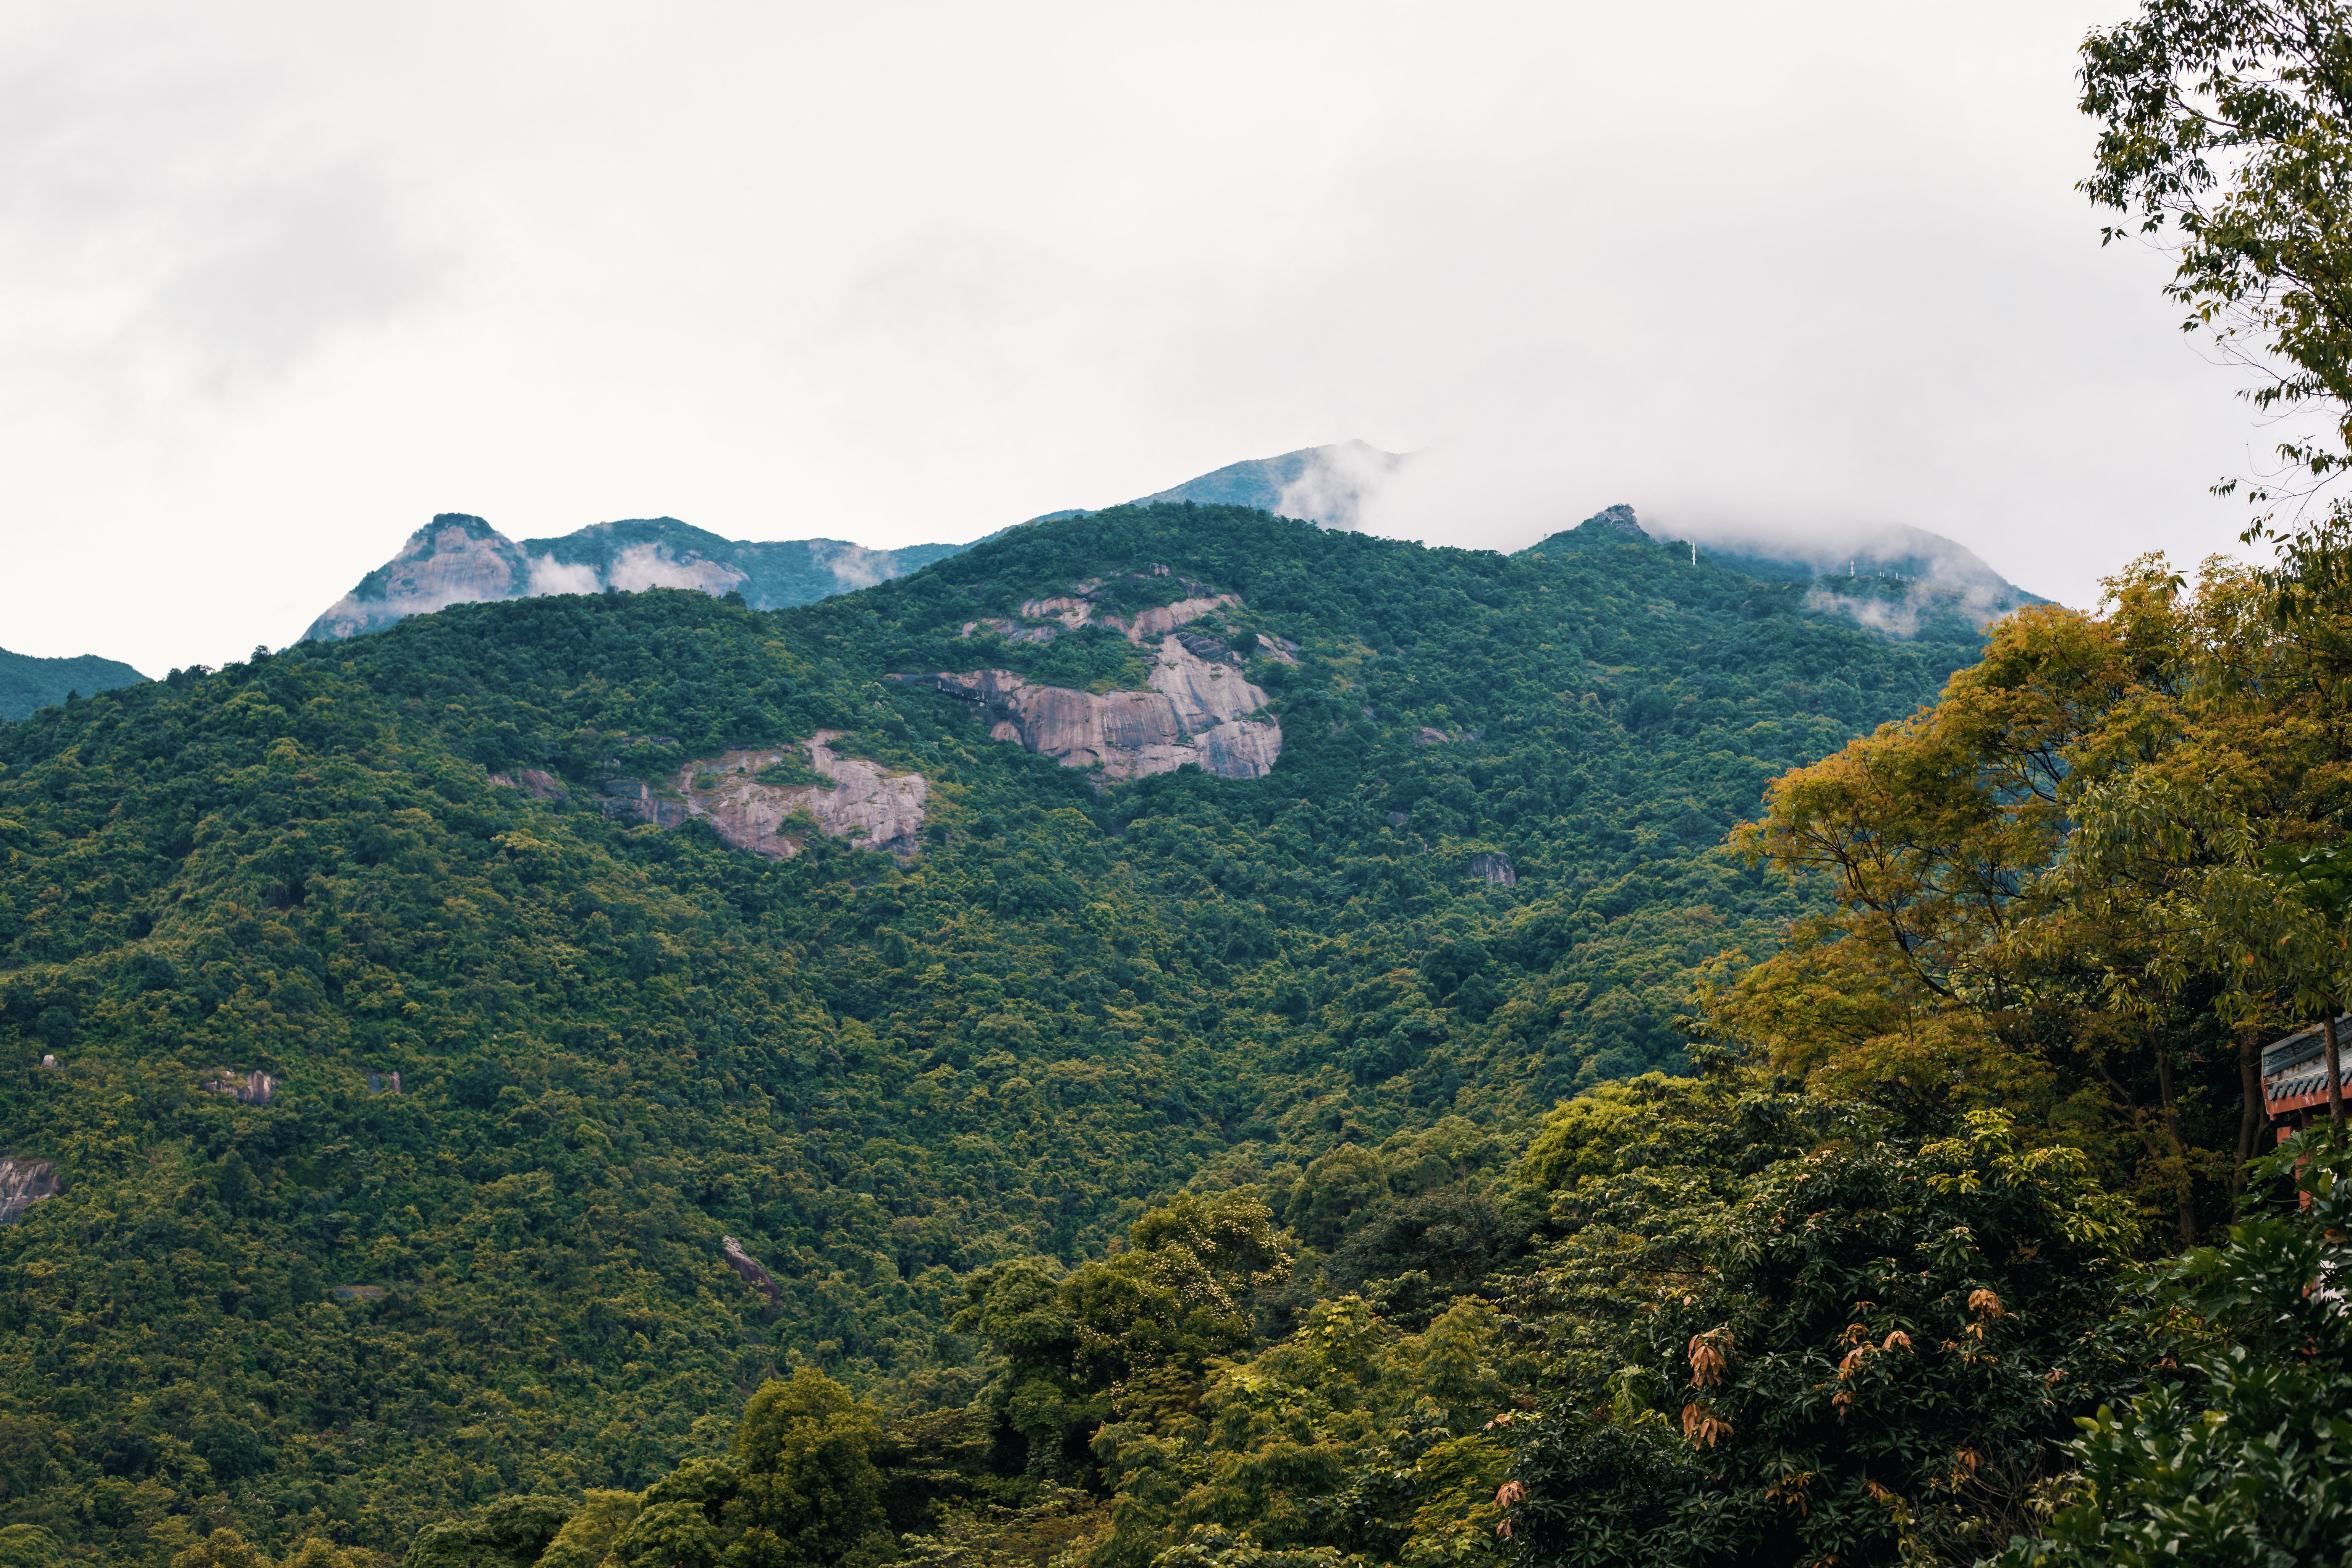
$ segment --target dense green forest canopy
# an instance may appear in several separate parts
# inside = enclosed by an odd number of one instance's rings
[[[1401,1331],[1438,1333],[1452,1286],[1523,1251],[1541,1215],[1496,1184],[1525,1127],[1563,1093],[1682,1062],[1675,1020],[1700,965],[1733,949],[1761,953],[1808,897],[1718,848],[1770,778],[1929,700],[1981,638],[1957,613],[1896,640],[1620,527],[1571,531],[1517,558],[1387,542],[1231,509],[1171,506],[1038,524],[871,591],[776,615],[669,591],[457,607],[354,642],[302,647],[49,709],[0,732],[0,1154],[52,1163],[64,1189],[0,1232],[0,1510],[77,1554],[158,1563],[221,1525],[274,1550],[308,1537],[393,1551],[426,1519],[506,1494],[641,1488],[726,1439],[749,1392],[776,1368],[817,1368],[891,1412],[963,1408],[1008,1363],[968,1304],[975,1269],[1080,1269],[1171,1188],[1257,1194],[1307,1263],[1235,1298],[1253,1334],[1298,1321],[1325,1277],[1387,1295]],[[1115,789],[987,735],[953,699],[887,678],[989,663],[1076,685],[1120,676],[1128,647],[1100,633],[1030,646],[959,637],[962,626],[1094,578],[1143,601],[1176,579],[1239,597],[1219,613],[1284,729],[1280,765],[1259,780],[1171,773]],[[802,740],[816,731],[932,786],[920,853],[903,861],[822,836],[782,862],[729,849],[706,826],[634,826],[597,808],[607,778],[660,778],[723,747]],[[1035,1404],[980,1439],[986,1469],[1079,1431]],[[720,1259],[727,1234],[779,1282],[773,1306]],[[524,769],[561,781],[555,799],[490,783]],[[1514,886],[1472,872],[1478,855],[1507,857]],[[1068,1412],[1107,1397],[1065,1377]]]
[[[38,658],[0,650],[0,721],[21,720],[42,707],[63,701],[69,696],[90,695],[142,681],[147,678],[127,664],[92,655],[71,658]]]

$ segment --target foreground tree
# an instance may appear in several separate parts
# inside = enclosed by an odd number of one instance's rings
[[[2339,1143],[2305,1135],[2262,1163],[2265,1186],[2293,1178],[2307,1206],[2273,1210],[2267,1194],[2221,1245],[2189,1252],[2168,1271],[2155,1311],[2183,1316],[2203,1344],[2168,1377],[2119,1410],[2102,1405],[2069,1450],[2080,1470],[2044,1541],[2018,1541],[2001,1559],[2002,1568],[2116,1568],[2193,1563],[2210,1568],[2268,1568],[2273,1564],[2352,1564],[2352,1317],[2345,1295],[2352,1278],[2352,1160]]]
[[[2082,109],[2101,124],[2094,174],[2082,187],[2095,203],[2118,212],[2142,234],[2176,244],[2179,265],[2167,293],[2189,308],[2188,331],[2210,330],[2223,349],[2261,374],[2249,397],[2264,411],[2317,410],[2334,424],[2338,447],[2290,440],[2280,455],[2315,479],[2341,468],[2352,433],[2352,18],[2336,0],[2148,0],[2132,21],[2092,33],[2084,46]]]
[[[1907,1148],[1856,1125],[1807,1156],[1769,1167],[1708,1231],[1701,1266],[1684,1281],[1657,1281],[1632,1315],[1614,1374],[1570,1388],[1522,1441],[1510,1529],[1528,1560],[1545,1568],[1640,1563],[1662,1567],[1971,1560],[2030,1525],[2033,1489],[2052,1479],[2068,1419],[2135,1384],[2139,1347],[2119,1341],[2111,1314],[2115,1279],[2137,1229],[2127,1205],[2099,1189],[2075,1151],[2021,1147],[2003,1117],[1975,1114],[1965,1136]]]
[[[2252,1155],[2261,1107],[2251,1054],[2265,1034],[2312,1020],[2341,989],[2342,945],[2263,861],[2266,849],[2333,841],[2340,833],[2351,704],[2333,666],[2274,616],[2275,589],[2250,573],[2212,563],[2194,589],[2153,557],[2112,580],[2103,615],[2039,608],[1996,627],[1984,661],[1956,677],[1937,706],[1775,782],[1765,819],[1738,835],[1746,850],[1831,891],[1834,912],[1799,925],[1771,960],[1714,985],[1704,997],[1706,1029],[1833,1093],[1868,1100],[1924,1129],[1974,1105],[2009,1107],[2039,1131],[2089,1150],[2105,1177],[2170,1219],[2184,1246],[2226,1214],[2231,1166]]]

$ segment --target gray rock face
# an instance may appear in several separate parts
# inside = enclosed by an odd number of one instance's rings
[[[782,1289],[770,1273],[746,1252],[732,1236],[724,1236],[721,1241],[721,1257],[745,1283],[766,1297],[772,1304],[781,1303]]]
[[[199,1084],[201,1089],[230,1097],[244,1104],[264,1106],[270,1104],[277,1089],[286,1082],[260,1069],[243,1074],[224,1067],[216,1068]]]
[[[568,792],[560,781],[551,774],[539,769],[521,769],[510,776],[500,772],[488,774],[488,781],[492,786],[520,790],[535,799],[561,801],[568,798]]]
[[[1056,759],[1065,766],[1098,769],[1105,781],[1126,781],[1194,764],[1219,777],[1255,779],[1270,772],[1280,755],[1281,731],[1277,721],[1245,717],[1263,709],[1267,696],[1236,671],[1207,663],[1171,636],[1162,640],[1149,690],[1096,693],[1037,685],[1009,670],[991,669],[917,678],[937,689],[975,703],[992,737]]]
[[[708,821],[730,846],[776,859],[789,858],[799,851],[804,837],[786,829],[788,818],[805,811],[821,831],[906,858],[917,853],[928,801],[929,783],[920,773],[888,773],[871,761],[840,755],[830,743],[843,738],[843,731],[819,731],[801,750],[824,784],[793,785],[761,783],[757,774],[788,758],[782,749],[744,749],[688,763],[674,780],[679,801],[658,803]]]
[[[1479,877],[1490,884],[1501,886],[1515,886],[1517,880],[1516,869],[1509,858],[1502,854],[1488,852],[1475,856],[1469,863],[1470,873]]]
[[[305,639],[341,639],[385,627],[411,615],[429,613],[455,604],[522,597],[530,584],[530,565],[520,548],[480,519],[462,514],[442,514],[410,536],[400,551],[314,621]]]
[[[370,1095],[387,1094],[398,1095],[403,1093],[402,1075],[396,1070],[385,1072],[371,1070],[364,1075]]]
[[[13,1225],[31,1204],[61,1194],[64,1189],[50,1161],[37,1159],[10,1158],[0,1160],[0,1226]]]
[[[656,795],[648,781],[637,778],[616,778],[604,782],[600,807],[605,816],[615,820],[637,822],[659,827],[672,827],[683,824],[688,814],[683,802]]]
[[[1242,603],[1234,594],[1197,595],[1127,617],[1102,612],[1087,594],[1099,584],[1089,581],[1070,595],[1029,601],[1020,607],[1023,617],[1076,628],[1090,626],[1116,630],[1139,645],[1157,646],[1147,690],[1097,693],[1036,684],[1011,670],[986,669],[903,677],[974,703],[992,737],[1056,759],[1066,766],[1097,770],[1104,782],[1121,782],[1195,764],[1221,778],[1256,778],[1269,773],[1279,757],[1283,735],[1277,721],[1260,715],[1268,695],[1244,678],[1243,658],[1220,638],[1183,628],[1216,609]],[[968,625],[966,636],[980,626],[1013,626],[1008,621]],[[1052,633],[1050,626],[1014,630]]]

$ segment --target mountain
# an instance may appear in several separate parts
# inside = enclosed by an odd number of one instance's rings
[[[1136,501],[1139,506],[1183,501],[1252,508],[1341,528],[1355,527],[1361,501],[1408,459],[1403,455],[1386,452],[1358,439],[1232,464]]]
[[[1982,626],[2020,607],[2051,602],[2009,583],[1962,544],[1904,524],[1819,526],[1796,534],[1713,525],[1692,537],[1675,534],[1672,541],[1703,551],[1716,563],[1769,581],[1797,583],[1811,589],[1811,605],[1898,635],[1911,635],[1921,615],[1958,614]],[[1411,458],[1352,440],[1235,463],[1128,504],[1143,506],[1181,502],[1243,506],[1347,529],[1360,526],[1365,504]],[[1653,538],[1629,506],[1605,508],[1595,521]],[[1046,514],[1040,521],[1087,515],[1082,508]],[[1577,547],[1548,542],[1530,547],[1538,551]]]
[[[775,542],[729,541],[670,518],[601,522],[557,538],[511,541],[477,516],[445,512],[410,536],[401,551],[311,623],[303,639],[332,640],[353,637],[455,604],[495,601],[537,595],[667,587],[692,588],[716,595],[739,592],[754,609],[786,607],[877,583],[957,552],[963,545],[919,545],[889,552],[824,539]]]
[[[1632,507],[1621,504],[1607,508],[1579,529],[1553,536],[1529,548],[1534,553],[1581,549],[1597,540],[1617,537],[1657,538],[1659,542],[1760,580],[1804,586],[1807,608],[1844,616],[1894,636],[1915,636],[1923,618],[1958,618],[1980,626],[2022,607],[2052,603],[2009,582],[1961,544],[1928,531],[1899,524],[1828,530],[1811,538],[1711,531],[1703,540],[1678,540],[1654,535],[1641,523]]]
[[[1085,1461],[1096,1408],[1008,1373],[988,1322],[1093,1259],[1178,1189],[1271,1212],[1303,1248],[1295,1289],[1266,1267],[1243,1319],[1278,1337],[1332,1280],[1421,1333],[1463,1279],[1520,1253],[1545,1218],[1496,1184],[1559,1096],[1683,1062],[1680,1015],[1705,964],[1769,952],[1811,896],[1719,847],[1771,779],[1927,702],[1982,643],[1968,620],[1928,616],[1902,641],[1808,605],[1810,587],[1738,572],[1603,517],[1516,557],[1403,543],[1223,506],[1171,504],[1034,524],[871,587],[782,611],[676,590],[459,601],[373,635],[120,689],[0,728],[0,1468],[6,1519],[85,1562],[156,1564],[224,1527],[279,1555],[309,1537],[394,1553],[432,1520],[498,1499],[645,1486],[722,1444],[771,1370],[819,1370],[917,1426],[908,1477],[977,1466],[1012,1502]],[[607,556],[537,554],[459,518],[420,553],[509,577],[390,582],[373,602],[506,585],[537,566],[719,565],[696,535],[606,531]]]
[[[457,604],[666,586],[741,595],[753,609],[786,608],[871,585],[970,549],[966,544],[926,544],[885,552],[840,541],[732,542],[670,518],[604,522],[556,538],[511,541],[478,516],[445,512],[410,536],[400,552],[312,622],[301,640],[346,639]],[[1766,580],[1808,585],[1810,606],[1900,636],[1912,636],[1922,616],[1960,614],[1980,626],[2020,606],[2049,602],[2011,584],[1960,544],[1922,530],[1892,525],[1868,531],[1835,530],[1798,541],[1739,533],[1710,537],[1700,544],[1716,563]],[[1409,458],[1354,439],[1228,465],[1127,505],[1202,504],[1255,509],[1344,529],[1358,526],[1364,504]],[[1599,515],[1647,538],[1630,507],[1618,506]],[[1031,520],[1048,523],[1090,515],[1073,508]]]
[[[60,702],[72,693],[89,695],[142,682],[148,679],[127,664],[90,655],[69,658],[37,658],[0,650],[0,721],[16,721],[43,707]]]
[[[1405,455],[1386,452],[1358,439],[1234,463],[1125,504],[1139,506],[1188,502],[1244,507],[1347,529],[1357,526],[1361,506],[1381,482],[1408,460]],[[1087,515],[1087,509],[1065,509],[1031,521],[1052,521]]]

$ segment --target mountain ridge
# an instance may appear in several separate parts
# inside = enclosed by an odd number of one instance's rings
[[[542,595],[669,587],[692,588],[717,595],[737,592],[754,609],[783,608],[872,584],[969,547],[931,543],[878,552],[849,542],[820,538],[769,542],[730,540],[670,517],[595,522],[566,535],[515,541],[472,513],[442,513],[411,535],[402,550],[314,620],[299,640],[340,640],[459,603],[489,602]]]
[[[21,720],[39,709],[60,701],[75,692],[87,696],[142,682],[150,679],[130,665],[94,655],[62,658],[39,658],[0,649],[0,721]]]
[[[829,538],[771,542],[731,540],[670,517],[600,521],[564,535],[514,541],[474,514],[449,512],[414,532],[397,553],[314,620],[299,640],[346,638],[453,605],[558,594],[674,587],[741,595],[753,609],[787,608],[872,585],[1003,537],[1013,529],[997,530],[968,543],[920,544],[887,552]],[[1763,580],[1809,584],[1819,607],[1897,636],[1910,636],[1921,614],[1957,609],[1982,624],[2021,605],[2050,602],[2008,582],[1960,543],[1924,530],[1890,524],[1879,529],[1828,531],[1814,539],[1774,540],[1751,532],[1697,543],[1714,561]],[[1234,463],[1121,505],[1142,508],[1184,505],[1236,506],[1352,530],[1381,484],[1411,458],[1351,440]],[[1015,529],[1097,514],[1100,509],[1064,509],[1012,526]],[[1657,540],[1622,503],[1596,514]],[[1565,530],[1516,553],[1542,552],[1575,530]],[[1845,564],[1852,585],[1840,587],[1834,569]]]

